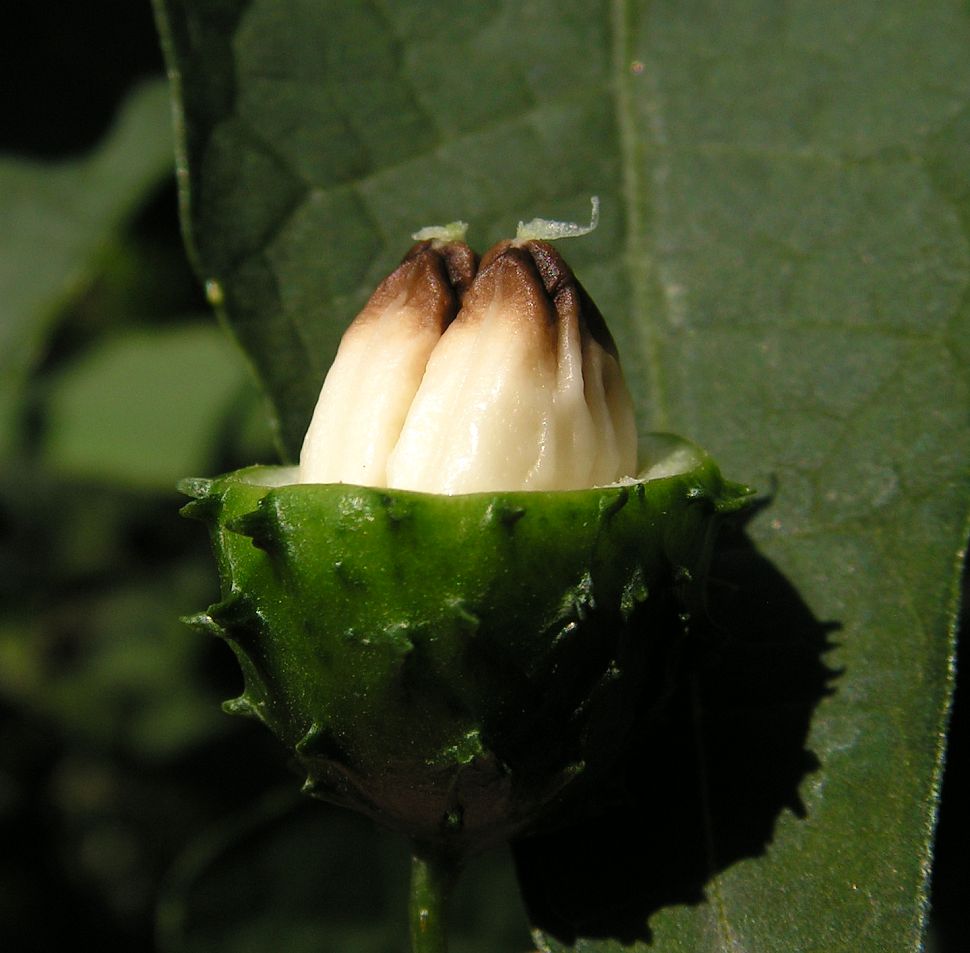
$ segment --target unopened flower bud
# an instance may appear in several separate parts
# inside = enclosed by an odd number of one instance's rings
[[[486,255],[476,275],[473,253],[461,242],[425,241],[414,247],[400,267],[385,280],[346,333],[322,391],[302,449],[300,482],[342,482],[444,494],[500,490],[563,490],[605,485],[636,475],[637,440],[632,401],[622,377],[614,342],[597,308],[558,253],[544,240],[523,239],[499,243]]]

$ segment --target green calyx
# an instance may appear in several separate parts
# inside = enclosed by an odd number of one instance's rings
[[[646,448],[656,463],[634,483],[578,491],[482,493],[448,496],[338,484],[294,484],[292,469],[254,466],[210,481],[186,481],[182,489],[195,498],[182,512],[208,524],[219,567],[223,598],[189,622],[228,640],[246,678],[244,694],[226,704],[227,711],[258,717],[292,749],[305,769],[309,793],[356,808],[420,841],[463,852],[504,838],[534,823],[575,781],[610,760],[637,708],[661,695],[671,650],[683,637],[685,618],[702,604],[704,575],[717,515],[744,505],[750,491],[724,481],[709,456],[677,437],[655,436]]]

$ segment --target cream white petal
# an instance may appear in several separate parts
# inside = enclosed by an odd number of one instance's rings
[[[300,482],[331,483],[340,482],[374,486],[385,486],[387,459],[398,439],[407,411],[420,384],[429,357],[440,336],[433,328],[420,325],[419,317],[407,308],[396,305],[344,338],[324,384],[303,444],[300,462]]]
[[[399,268],[384,281],[345,334],[324,383],[300,455],[300,482],[326,483],[343,482],[381,487],[386,485],[387,460],[400,435],[405,417],[421,382],[431,352],[459,308],[454,283],[470,283],[474,259],[466,245],[440,245],[429,241],[415,247]]]

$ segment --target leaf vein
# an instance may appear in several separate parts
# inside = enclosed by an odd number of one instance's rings
[[[642,171],[646,158],[640,143],[641,129],[637,121],[631,77],[633,66],[630,32],[631,9],[628,0],[613,0],[611,8],[612,56],[614,96],[620,150],[621,178],[620,186],[626,211],[625,234],[625,260],[629,281],[631,324],[640,338],[640,348],[647,372],[647,391],[652,427],[663,430],[669,428],[664,366],[661,357],[660,333],[655,316],[649,311],[651,273],[655,268],[644,212],[646,204]],[[652,133],[655,140],[659,118],[651,65],[637,60],[638,78],[650,94],[649,107],[654,117]]]

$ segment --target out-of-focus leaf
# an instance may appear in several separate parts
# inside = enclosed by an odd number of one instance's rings
[[[209,573],[189,563],[151,583],[119,584],[110,594],[87,596],[79,593],[27,618],[12,613],[0,626],[0,698],[59,726],[64,734],[86,745],[126,751],[145,762],[170,757],[225,730],[224,719],[218,718],[213,687],[203,684],[200,660],[204,642],[178,621],[178,613],[190,611],[209,579]]]
[[[112,131],[98,149],[85,158],[55,164],[0,156],[0,328],[0,454],[7,452],[23,379],[38,357],[51,324],[58,311],[85,282],[113,235],[172,166],[169,108],[164,83],[156,80],[136,90],[125,104]]]
[[[644,428],[674,429],[708,446],[729,475],[778,491],[750,528],[752,538],[817,621],[839,625],[828,663],[841,672],[831,696],[818,699],[807,742],[820,764],[799,786],[806,816],[781,810],[756,854],[725,866],[726,832],[700,796],[695,825],[705,833],[711,875],[695,884],[706,902],[643,910],[655,947],[671,953],[892,950],[910,953],[919,947],[950,678],[960,562],[967,535],[970,236],[970,12],[954,0],[927,8],[904,2],[616,2],[322,5],[270,0],[157,0],[181,115],[186,219],[199,269],[258,369],[279,413],[283,445],[294,455],[336,341],[357,307],[423,224],[465,218],[479,250],[534,215],[580,219],[595,192],[603,201],[603,225],[566,251],[615,331]],[[758,697],[736,699],[753,753],[784,710]],[[539,939],[553,950],[619,950],[607,929],[605,939]],[[744,588],[759,577],[731,575]]]
[[[173,869],[158,906],[159,953],[259,953],[278,948],[297,953],[405,953],[407,944],[400,926],[406,916],[409,855],[404,840],[376,829],[369,821],[319,802],[295,802],[292,792],[268,797],[243,816],[227,818],[189,846]],[[506,856],[496,853],[470,863],[452,901],[453,953],[493,953],[526,949],[529,931],[521,907],[515,899],[515,882]]]
[[[251,385],[248,373],[232,342],[211,324],[192,324],[161,330],[133,332],[106,339],[63,371],[53,383],[49,406],[47,462],[55,473],[149,489],[171,490],[184,475],[210,472],[217,461],[218,446],[225,422]]]

